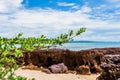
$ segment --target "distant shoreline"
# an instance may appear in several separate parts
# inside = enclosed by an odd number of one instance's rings
[[[77,51],[82,50],[92,49],[97,48],[119,48],[120,46],[120,42],[111,42],[107,41],[109,42],[101,41],[71,41],[71,42],[63,44],[62,46],[58,46],[57,48],[66,49]]]
[[[68,43],[120,43],[120,41],[87,41],[85,40],[79,41],[75,40],[77,41],[71,41]]]

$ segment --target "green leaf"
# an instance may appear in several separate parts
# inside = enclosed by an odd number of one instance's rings
[[[18,37],[20,37],[24,34],[22,33],[20,33],[19,32]]]
[[[69,35],[70,36],[74,35],[73,34],[73,30],[70,30]]]
[[[82,33],[86,31],[86,28],[82,27],[84,28],[80,28],[76,33],[76,35],[80,35]]]
[[[23,54],[21,50],[15,49],[15,54],[14,52],[15,57],[17,57],[18,58],[23,56]]]
[[[2,54],[4,56],[6,56],[10,54],[10,51],[9,50],[5,50]]]
[[[62,37],[62,39],[67,39],[68,35],[69,34],[64,34]]]

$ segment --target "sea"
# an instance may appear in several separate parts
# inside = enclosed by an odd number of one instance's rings
[[[72,51],[84,50],[96,48],[111,48],[115,47],[120,48],[120,42],[114,42],[100,41],[71,41],[71,42],[63,44],[62,46],[58,46],[58,48],[65,49],[74,50]]]

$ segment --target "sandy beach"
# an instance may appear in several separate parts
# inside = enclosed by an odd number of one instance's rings
[[[96,77],[99,76],[95,74],[89,75],[82,75],[68,74],[47,74],[43,72],[35,70],[30,70],[26,69],[24,70],[20,68],[16,71],[14,72],[18,75],[19,75],[30,78],[35,78],[37,80],[96,80]]]

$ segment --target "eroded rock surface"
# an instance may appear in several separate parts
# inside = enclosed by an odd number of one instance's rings
[[[79,66],[74,70],[76,70],[78,74],[86,75],[90,75],[91,74],[89,66],[81,65],[83,66]]]
[[[80,66],[85,65],[89,66],[91,74],[92,73],[101,72],[100,69],[99,65],[103,62],[105,61],[104,56],[105,55],[109,55],[107,54],[113,55],[118,54],[116,55],[120,55],[120,48],[98,48],[94,49],[84,50],[78,51],[74,51],[59,49],[42,50],[36,49],[35,51],[31,52],[24,52],[24,57],[19,59],[18,61],[19,65],[20,63],[21,65],[23,60],[25,63],[25,65],[27,65],[31,63],[34,65],[39,67],[42,66],[46,68],[47,68],[52,65],[56,64],[63,63],[67,66],[69,70],[75,70],[76,67]],[[118,60],[115,60],[114,63],[117,63]]]
[[[103,70],[102,74],[96,79],[101,80],[120,80],[120,55],[116,54],[118,55],[106,55],[104,56],[105,60],[101,65],[101,66]]]

